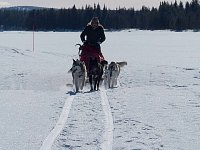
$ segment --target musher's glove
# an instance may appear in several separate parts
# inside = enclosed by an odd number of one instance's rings
[[[98,42],[96,43],[100,45],[101,43],[102,42]]]

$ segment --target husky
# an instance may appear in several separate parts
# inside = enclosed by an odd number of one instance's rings
[[[108,62],[106,61],[105,61],[101,63],[98,62],[97,58],[90,58],[89,65],[89,72],[88,70],[89,81],[91,89],[90,91],[95,91],[99,90],[100,81],[101,81],[103,75],[103,71],[104,63]],[[94,85],[93,83],[94,81]]]
[[[127,66],[127,62],[112,62],[107,66],[105,67],[104,76],[104,83],[105,87],[112,88],[116,86],[117,84],[117,80],[120,73],[121,68],[125,66],[126,64]]]
[[[73,82],[73,86],[75,86],[75,89],[76,93],[80,91],[81,90],[83,90],[83,86],[84,87],[87,76],[87,72],[86,68],[85,63],[77,59],[78,60],[74,60],[73,58],[73,62],[72,67],[68,72],[71,72],[72,74]]]

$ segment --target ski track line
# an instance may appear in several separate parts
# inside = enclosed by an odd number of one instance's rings
[[[41,147],[39,150],[50,150],[52,146],[54,143],[54,142],[59,134],[60,134],[64,127],[68,117],[71,107],[72,103],[74,99],[75,95],[72,95],[70,96],[66,99],[65,104],[62,110],[62,112],[57,123],[56,124],[54,128],[49,134],[43,142],[42,146]]]
[[[101,91],[101,93],[102,105],[105,116],[105,131],[103,137],[103,143],[101,145],[101,149],[104,150],[112,150],[113,140],[113,129],[114,131],[113,119],[111,110],[109,102],[107,97],[105,88],[103,87]]]

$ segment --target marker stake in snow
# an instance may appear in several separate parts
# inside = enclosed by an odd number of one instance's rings
[[[33,53],[34,51],[34,46],[35,48],[34,43],[35,41],[34,36],[34,32],[35,28],[33,24]]]

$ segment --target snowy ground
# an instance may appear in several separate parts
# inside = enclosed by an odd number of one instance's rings
[[[72,76],[66,72],[70,69],[72,62],[72,58],[78,59],[76,43],[80,43],[79,32],[69,32],[65,33],[49,32],[39,32],[35,33],[35,52],[32,51],[32,32],[0,32],[0,62],[1,66],[0,75],[0,150],[41,150],[45,149],[60,150],[68,149],[73,150],[156,150],[198,150],[200,146],[200,68],[199,60],[200,58],[200,32],[143,31],[129,30],[131,31],[111,32],[106,32],[107,41],[102,44],[102,50],[105,57],[108,61],[127,61],[129,65],[122,69],[119,79],[119,87],[105,90],[102,86],[101,91],[89,93],[89,86],[86,86],[83,93],[74,94],[72,87],[65,85],[72,83]]]

